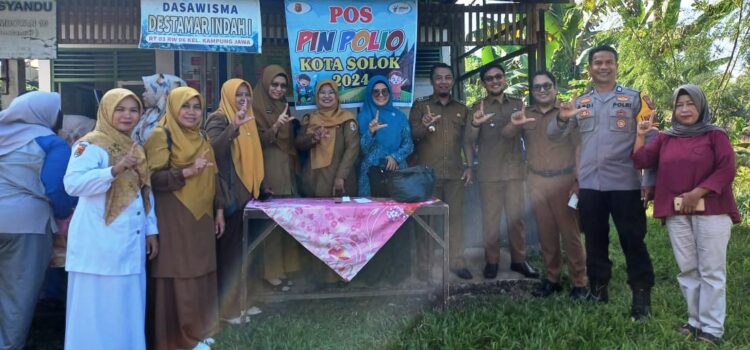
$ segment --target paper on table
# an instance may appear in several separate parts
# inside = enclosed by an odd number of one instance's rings
[[[368,203],[373,202],[367,198],[354,198],[354,201],[357,203]]]

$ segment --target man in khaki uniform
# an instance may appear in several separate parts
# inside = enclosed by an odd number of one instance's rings
[[[562,256],[560,244],[561,238],[567,255],[567,263],[572,285],[570,295],[573,300],[579,300],[587,297],[585,256],[577,220],[578,213],[568,205],[570,194],[578,192],[576,176],[576,148],[580,142],[580,135],[576,132],[564,136],[553,142],[547,136],[548,124],[555,122],[560,113],[555,76],[548,72],[538,72],[533,76],[531,92],[535,102],[530,108],[514,113],[510,118],[516,132],[522,135],[527,152],[528,181],[537,222],[540,244],[544,262],[545,278],[539,288],[531,293],[538,297],[546,297],[562,290],[561,282]]]
[[[505,212],[508,224],[511,259],[511,270],[518,272],[529,278],[538,278],[538,273],[526,261],[526,246],[523,217],[524,203],[524,186],[525,168],[522,157],[522,144],[510,121],[511,114],[522,109],[523,104],[522,100],[504,95],[507,84],[504,69],[498,63],[484,66],[480,72],[483,87],[487,92],[487,97],[474,105],[470,125],[466,130],[465,140],[466,146],[472,148],[478,143],[480,160],[477,177],[480,185],[482,212],[482,222],[486,264],[483,274],[485,278],[491,279],[497,277],[500,249],[500,229],[501,215]],[[473,153],[466,153],[468,163],[473,165]],[[469,180],[473,175],[469,172]]]
[[[410,112],[409,117],[415,148],[414,163],[426,165],[434,169],[437,180],[435,186],[434,195],[448,204],[450,208],[449,216],[450,252],[451,270],[462,279],[472,279],[472,274],[466,267],[464,255],[463,213],[464,186],[469,183],[467,174],[470,170],[464,167],[461,153],[463,145],[462,141],[469,116],[467,106],[451,97],[451,92],[454,82],[452,68],[446,64],[440,63],[432,67],[431,73],[432,95],[417,99]],[[429,242],[420,241],[418,248],[419,262],[429,262]],[[465,152],[472,152],[469,147]]]

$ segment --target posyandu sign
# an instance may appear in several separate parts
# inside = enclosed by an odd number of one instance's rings
[[[57,2],[53,0],[46,1],[0,1],[0,58],[5,59],[55,59],[57,52]]]
[[[261,21],[259,0],[245,0],[199,1],[195,0],[169,1],[141,0],[141,33],[140,48],[183,50],[198,51],[213,51],[255,53],[261,53]]]
[[[413,88],[417,33],[417,5],[415,0],[408,1],[378,0],[369,1],[357,0],[307,0],[301,1],[285,0],[285,9],[296,109],[315,109],[314,85],[322,79],[331,78],[339,84],[341,100],[344,107],[361,107],[366,86],[370,78],[380,74],[389,79],[393,93],[391,97],[395,106],[411,106]]]

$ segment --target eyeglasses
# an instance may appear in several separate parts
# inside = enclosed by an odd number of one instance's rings
[[[544,90],[549,91],[553,88],[553,84],[551,83],[545,83],[543,84],[536,84],[532,85],[532,90],[536,92],[540,92]]]
[[[499,81],[503,79],[505,76],[504,74],[500,73],[497,74],[493,76],[489,75],[483,77],[483,81],[488,82],[494,81],[495,80]]]
[[[239,92],[235,94],[235,97],[252,97],[252,94],[248,92],[243,93],[239,93]]]
[[[278,83],[274,82],[269,85],[273,88],[286,89],[287,89],[287,84],[285,83]]]
[[[372,91],[372,95],[375,96],[379,96],[377,95],[384,96],[388,96],[389,94],[389,92],[387,88],[383,88],[385,89],[373,89]]]

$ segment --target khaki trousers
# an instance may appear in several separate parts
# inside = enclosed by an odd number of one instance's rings
[[[500,248],[500,227],[502,214],[505,213],[507,219],[511,259],[514,264],[526,261],[526,246],[523,217],[524,205],[524,189],[523,180],[510,180],[506,181],[480,182],[480,195],[482,211],[482,221],[485,256],[486,262],[495,264],[499,262]]]
[[[578,220],[578,212],[567,205],[569,198],[568,194],[575,182],[575,176],[571,174],[552,177],[543,177],[530,173],[528,178],[532,201],[538,227],[539,241],[543,257],[546,279],[554,283],[559,283],[562,267],[561,238],[565,249],[567,263],[572,285],[576,287],[584,287],[586,283],[585,252],[582,244]]]

